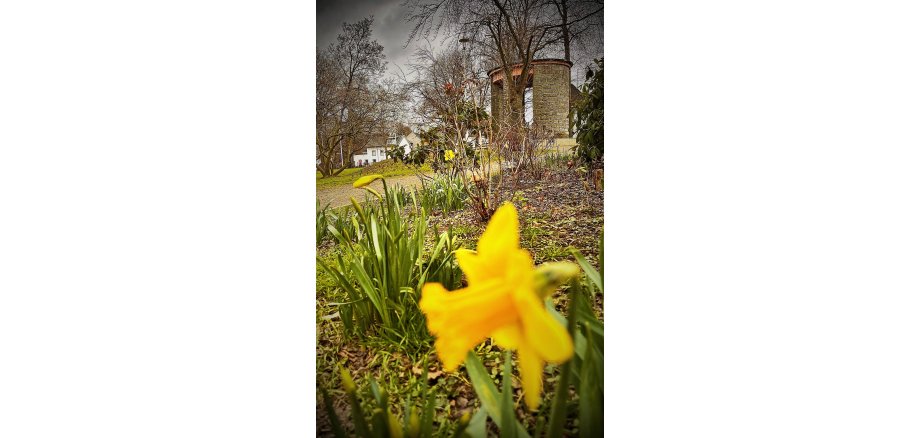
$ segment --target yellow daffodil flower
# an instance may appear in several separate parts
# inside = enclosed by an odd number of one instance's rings
[[[554,319],[547,311],[542,300],[547,294],[547,287],[561,284],[560,279],[578,275],[577,265],[565,262],[541,265],[541,269],[535,269],[530,253],[519,247],[518,215],[513,205],[507,202],[496,211],[478,242],[477,251],[460,250],[456,252],[456,258],[468,281],[468,287],[449,293],[440,283],[428,283],[423,286],[420,308],[426,314],[429,331],[436,336],[435,349],[446,371],[453,371],[463,362],[468,351],[489,337],[501,347],[516,350],[526,405],[533,411],[539,406],[545,362],[563,363],[573,356],[573,342],[565,327]]]
[[[449,149],[444,151],[444,157],[445,161],[451,161],[455,156],[455,154],[453,150],[449,150]]]
[[[353,182],[353,188],[360,188],[365,186],[378,179],[382,179],[384,175],[378,174],[370,174],[372,175],[367,175],[360,178]]]

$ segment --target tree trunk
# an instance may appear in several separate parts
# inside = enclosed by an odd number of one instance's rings
[[[568,0],[561,0],[560,4],[558,5],[563,24],[562,31],[565,60],[571,62],[571,49],[570,51],[571,39],[568,23],[568,13],[567,6]],[[574,114],[571,107],[571,102],[568,111],[568,134],[571,138],[572,132],[573,118]]]
[[[564,51],[564,60],[571,62],[570,39],[570,35],[568,23],[568,15],[567,6],[568,0],[562,0],[560,6],[560,13],[563,25],[562,28]]]
[[[525,120],[524,103],[524,99],[526,88],[526,77],[522,76],[516,79],[506,80],[504,85],[505,103],[507,104],[506,117],[505,121],[508,126],[523,126]]]

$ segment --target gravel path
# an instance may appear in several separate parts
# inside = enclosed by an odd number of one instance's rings
[[[319,189],[317,191],[317,198],[320,202],[320,206],[324,206],[328,203],[332,208],[350,205],[350,197],[354,197],[357,200],[363,200],[365,196],[368,192],[361,188],[354,188],[350,183]],[[405,175],[407,176],[390,177],[386,178],[389,186],[393,187],[397,185],[401,185],[409,189],[422,185],[417,175]],[[368,186],[382,193],[383,189],[383,183],[379,180],[373,182]]]

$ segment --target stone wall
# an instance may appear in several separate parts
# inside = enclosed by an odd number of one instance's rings
[[[544,127],[559,136],[568,136],[569,131],[568,118],[571,80],[569,66],[557,64],[535,64],[534,68],[533,83],[533,119],[535,125]]]
[[[571,63],[561,60],[534,60],[531,67],[532,75],[533,109],[533,125],[545,127],[559,137],[569,137],[569,118],[571,78],[570,67]],[[503,91],[503,72],[499,69],[495,69],[489,73],[493,78],[491,89],[491,104],[493,121],[497,123],[504,118],[508,110],[508,98]]]

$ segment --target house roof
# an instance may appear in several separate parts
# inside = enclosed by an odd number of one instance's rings
[[[363,148],[355,150],[354,155],[366,155],[368,149],[377,148],[389,149],[389,146],[399,144],[399,140],[403,137],[402,135],[392,136],[382,135],[384,134],[379,134],[372,137]],[[420,140],[418,136],[413,133],[405,136],[407,139],[414,144],[418,144]]]
[[[390,143],[389,141],[389,137],[385,135],[378,135],[373,137],[368,141],[367,146],[369,148],[382,147],[386,147],[386,145]]]
[[[368,149],[373,148],[386,148],[389,143],[389,138],[385,135],[376,135],[371,138],[367,143],[364,148],[355,151],[354,154],[366,154]]]
[[[583,95],[579,89],[574,84],[570,84],[570,106],[574,106],[582,100],[583,100]]]
[[[410,143],[415,144],[419,144],[421,141],[420,137],[415,133],[413,132],[405,136],[405,137]]]

